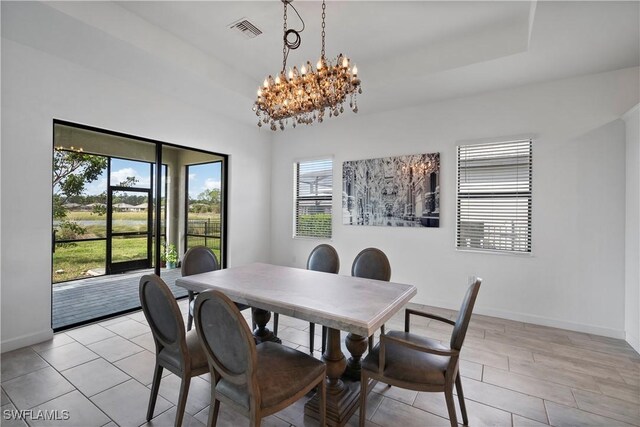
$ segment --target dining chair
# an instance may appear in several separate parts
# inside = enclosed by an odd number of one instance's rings
[[[337,251],[330,244],[320,244],[312,250],[308,258],[306,266],[307,270],[309,270],[337,274],[340,268],[340,263]],[[309,333],[309,345],[310,353],[313,354],[315,333],[315,323],[310,322]],[[322,326],[322,353],[324,354],[326,347],[327,326]],[[279,313],[274,313],[273,332],[277,336],[279,317]]]
[[[196,330],[206,354],[212,375],[211,396],[208,424],[211,427],[216,425],[220,402],[249,417],[251,426],[260,426],[262,419],[285,408],[298,400],[317,386],[320,400],[320,425],[325,426],[326,400],[326,367],[324,363],[311,356],[294,349],[272,342],[264,342],[257,346],[248,325],[237,307],[226,295],[219,291],[211,290],[199,294],[196,300],[195,311]]]
[[[464,297],[456,322],[433,314],[411,309],[405,309],[405,332],[394,331],[381,335],[379,343],[369,353],[362,362],[361,378],[360,427],[364,427],[366,398],[369,378],[391,385],[416,391],[429,392],[444,392],[451,426],[457,426],[457,419],[453,393],[454,383],[456,388],[464,425],[468,425],[468,420],[459,370],[459,357],[482,280],[474,277]],[[449,346],[444,345],[435,340],[410,333],[410,315],[420,316],[453,325]]]
[[[177,375],[181,378],[181,383],[175,421],[175,427],[181,426],[184,414],[191,378],[209,372],[209,368],[206,356],[201,346],[196,331],[186,332],[182,314],[174,296],[164,281],[155,274],[142,276],[139,285],[139,296],[143,312],[151,329],[156,349],[155,367],[147,414],[147,422],[152,419],[164,368]]]
[[[391,269],[389,261],[385,253],[379,249],[370,247],[363,250],[357,255],[352,264],[351,275],[355,277],[365,278],[384,281],[389,281],[391,276]],[[370,351],[373,346],[373,335],[369,337],[368,347]],[[381,333],[384,334],[385,330],[385,326],[381,325]]]
[[[189,249],[184,256],[181,265],[181,276],[186,276],[219,270],[220,266],[216,256],[208,247],[202,246],[196,246]],[[189,310],[187,324],[187,330],[190,331],[192,327],[194,308],[194,292],[189,290],[188,292],[189,304]],[[246,305],[238,304],[238,309],[243,310],[250,307]]]

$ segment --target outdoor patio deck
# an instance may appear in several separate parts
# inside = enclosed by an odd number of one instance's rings
[[[122,274],[94,277],[55,284],[53,285],[52,306],[52,327],[55,329],[135,308],[140,307],[138,291],[139,280],[142,275],[153,273],[152,269]],[[187,291],[174,285],[175,280],[181,276],[180,269],[161,269],[161,276],[169,286],[176,297],[187,296]]]

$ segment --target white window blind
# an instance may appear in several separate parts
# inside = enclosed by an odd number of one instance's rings
[[[294,204],[294,237],[330,238],[332,234],[332,219],[333,165],[332,159],[302,161],[295,163],[294,178],[295,197]]]
[[[466,249],[524,253],[531,253],[532,166],[532,140],[518,140],[514,141],[458,146],[457,207],[457,223],[456,244],[458,249]]]

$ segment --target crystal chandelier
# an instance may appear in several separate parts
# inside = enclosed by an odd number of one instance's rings
[[[283,65],[280,73],[274,79],[270,74],[257,92],[257,99],[253,107],[259,119],[257,125],[270,124],[270,129],[274,131],[279,127],[282,131],[289,122],[295,128],[297,124],[311,124],[315,121],[321,123],[327,113],[331,117],[335,117],[344,112],[344,104],[349,97],[349,106],[354,113],[358,113],[357,94],[362,93],[356,65],[352,67],[349,58],[340,54],[334,64],[325,58],[325,24],[326,8],[325,1],[322,2],[322,44],[321,55],[315,70],[308,60],[299,70],[295,65],[285,76],[287,58],[290,50],[299,48],[301,39],[297,30],[287,29],[287,7],[292,0],[282,0],[284,7]],[[291,5],[298,16],[297,10]]]

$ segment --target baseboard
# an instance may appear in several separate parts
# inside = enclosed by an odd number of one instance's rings
[[[625,340],[633,347],[636,352],[640,353],[640,338],[632,335],[628,333],[627,332]]]
[[[597,326],[597,325],[584,324],[546,317],[491,308],[479,306],[474,307],[474,313],[489,316],[550,327],[603,336],[619,339],[625,339],[625,331],[621,330]],[[431,300],[425,304],[455,310],[460,310],[459,302],[456,306],[448,302]]]
[[[550,318],[539,316],[493,309],[484,309],[474,310],[479,314],[492,316],[544,326],[569,330],[596,335],[604,336],[619,339],[625,339],[625,331],[616,329],[602,327],[594,325],[577,323],[563,320]]]
[[[39,343],[49,340],[53,338],[53,329],[48,329],[36,333],[25,335],[20,336],[12,339],[4,340],[0,343],[0,348],[2,353],[14,350]]]

